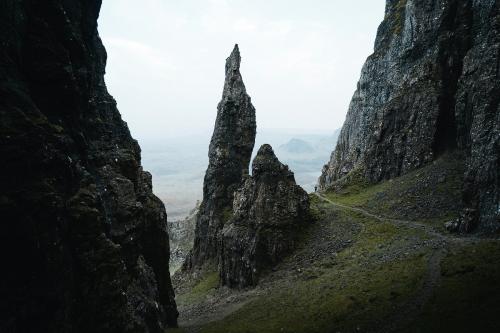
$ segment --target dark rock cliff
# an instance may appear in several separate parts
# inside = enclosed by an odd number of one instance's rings
[[[256,127],[255,109],[251,103],[251,99],[247,93],[239,70],[241,59],[237,44],[226,62],[225,71],[225,81],[222,98],[218,106],[218,111],[215,125],[209,149],[209,165],[205,175],[203,189],[203,199],[198,213],[196,225],[194,247],[183,268],[200,266],[209,261],[217,263],[218,249],[218,243],[223,225],[228,220],[232,213],[233,194],[240,184],[244,175],[247,175],[252,152],[255,143]]]
[[[0,332],[163,332],[165,328],[176,325],[177,312],[168,269],[169,245],[164,204],[152,194],[150,173],[142,171],[139,145],[130,135],[126,123],[122,121],[114,100],[108,93],[104,81],[106,54],[96,29],[101,2],[97,0],[2,0],[0,4],[0,157],[0,214],[1,218],[0,253],[3,268],[0,277]]]
[[[318,181],[320,189],[325,190],[346,179],[353,174],[360,174],[371,182],[376,182],[403,174],[429,162],[448,150],[461,150],[467,155],[463,200],[464,211],[458,228],[463,231],[470,231],[476,228],[484,232],[491,232],[500,229],[499,209],[500,93],[500,26],[499,3],[495,0],[474,1],[470,0],[387,0],[386,17],[379,28],[374,51],[363,67],[357,90],[354,95],[337,146]]]
[[[263,145],[259,150],[252,164],[252,177],[248,176],[241,187],[235,194],[233,207],[234,215],[223,228],[221,243],[220,274],[222,284],[232,287],[243,287],[257,284],[259,276],[264,269],[268,268],[282,260],[284,256],[290,253],[296,243],[300,227],[310,222],[308,195],[300,186],[296,185],[293,172],[280,162],[269,145]]]

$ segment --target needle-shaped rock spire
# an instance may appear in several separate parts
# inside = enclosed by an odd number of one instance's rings
[[[248,174],[250,160],[255,141],[256,129],[255,109],[251,103],[251,99],[246,92],[240,71],[241,58],[238,46],[236,44],[231,54],[226,60],[225,71],[225,82],[221,101],[218,105],[217,117],[209,149],[209,165],[205,175],[203,193],[203,199],[197,219],[194,247],[186,262],[185,268],[201,265],[208,261],[217,261],[218,245],[221,231],[223,226],[232,215],[233,194],[242,181],[244,175]]]
[[[225,72],[225,81],[223,93],[223,99],[226,97],[237,97],[246,94],[246,90],[241,76],[240,69],[241,58],[239,50],[238,44],[235,44],[234,48],[230,56],[226,59]]]

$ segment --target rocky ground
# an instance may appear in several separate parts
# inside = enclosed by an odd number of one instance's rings
[[[170,245],[170,254],[169,269],[171,274],[173,274],[181,267],[193,246],[195,226],[196,224],[196,218],[199,207],[199,202],[197,202],[196,207],[192,209],[188,216],[181,220],[169,221],[167,222]]]
[[[436,177],[451,173],[446,159],[429,168],[413,174],[371,187],[358,186],[349,193],[328,193],[321,195],[311,195],[311,203],[315,217],[315,223],[303,232],[299,248],[284,261],[267,272],[256,287],[238,291],[219,286],[219,277],[214,268],[204,267],[191,276],[177,274],[173,279],[180,315],[180,331],[194,332],[439,332],[495,331],[500,324],[495,315],[499,310],[500,288],[497,287],[500,276],[500,243],[499,238],[487,239],[474,236],[459,236],[446,233],[440,225],[452,215],[454,194],[449,190],[449,205],[440,199],[440,191],[432,191],[445,212],[434,219],[410,217],[426,216],[427,207],[410,203],[412,196],[403,196],[407,201],[406,208],[387,214],[394,200],[403,193],[407,193]],[[436,186],[455,187],[453,177],[449,176]],[[375,202],[388,204],[377,210]]]

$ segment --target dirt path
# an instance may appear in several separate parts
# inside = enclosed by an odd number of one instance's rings
[[[389,218],[373,214],[361,208],[344,205],[333,201],[316,192],[313,194],[322,200],[328,202],[333,206],[341,208],[355,212],[360,213],[368,217],[384,222],[390,222],[396,224],[408,226],[421,228],[437,237],[444,237],[443,235],[433,230],[433,228],[425,224],[413,221],[394,219]]]
[[[327,202],[332,205],[332,206],[359,213],[382,222],[387,222],[412,228],[417,228],[423,230],[430,235],[435,237],[440,240],[457,242],[462,243],[474,243],[482,239],[472,235],[462,237],[451,234],[444,234],[437,231],[431,226],[420,222],[406,220],[394,219],[377,215],[358,207],[353,207],[337,203],[325,197],[319,193],[315,192],[313,194],[323,201]]]
[[[434,290],[439,284],[441,277],[441,261],[445,254],[445,249],[441,248],[433,252],[430,256],[427,265],[427,272],[421,288],[414,297],[401,306],[394,314],[389,317],[382,319],[374,330],[376,332],[397,332],[404,328],[405,324],[411,322],[413,318],[416,318],[432,295]],[[463,242],[469,242],[474,240],[467,238],[461,238],[450,235],[446,235],[436,232],[432,227],[419,222],[395,219],[388,218],[376,215],[361,208],[344,205],[334,202],[318,193],[313,193],[319,198],[335,207],[348,210],[359,213],[382,222],[388,222],[413,228],[418,228],[423,230],[430,235],[442,241],[446,244],[448,240]]]
[[[256,287],[243,290],[232,290],[225,287],[220,287],[214,292],[195,304],[181,304],[178,308],[180,313],[179,324],[185,332],[190,333],[199,332],[201,328],[211,322],[220,321],[241,308],[256,298],[263,297],[267,294],[282,287],[282,282],[302,279],[302,272],[312,262],[321,258],[329,257],[341,251],[351,245],[350,240],[360,231],[361,227],[353,223],[345,223],[341,225],[329,223],[317,223],[309,229],[306,239],[306,245],[297,248],[295,252],[263,276]],[[338,210],[333,206],[324,217],[325,221],[336,221],[336,214],[331,211]]]
[[[335,202],[318,193],[314,193],[318,198],[327,203],[329,213],[323,218],[330,223],[317,223],[308,236],[307,246],[300,248],[291,256],[272,270],[269,274],[263,277],[258,286],[252,289],[236,291],[221,287],[201,301],[195,304],[189,304],[179,307],[181,314],[179,321],[185,332],[199,332],[200,328],[213,321],[218,321],[222,320],[256,298],[265,297],[269,292],[281,288],[282,281],[291,281],[302,278],[301,273],[312,261],[330,256],[339,252],[351,245],[351,239],[359,232],[360,226],[348,221],[341,222],[336,219],[339,210],[346,210],[358,213],[377,221],[386,222],[399,226],[424,231],[430,240],[429,246],[433,248],[427,258],[427,268],[420,287],[411,298],[399,306],[397,310],[380,319],[370,331],[377,332],[397,332],[405,329],[405,325],[412,322],[417,318],[431,298],[435,289],[439,286],[441,278],[441,262],[450,246],[477,243],[483,240],[477,236],[460,236],[451,234],[441,233],[431,226],[419,222],[389,218],[377,215],[358,207],[352,207]]]
[[[387,222],[413,228],[418,228],[424,231],[429,235],[442,242],[442,247],[433,252],[428,259],[426,275],[421,288],[412,299],[409,300],[399,308],[397,312],[386,318],[382,318],[376,328],[375,326],[373,332],[395,332],[404,330],[406,325],[414,320],[422,311],[425,305],[431,297],[436,287],[438,287],[441,279],[441,261],[445,256],[447,247],[449,248],[450,243],[468,244],[482,242],[484,239],[474,235],[469,235],[461,237],[456,235],[439,233],[431,226],[419,222],[389,218],[377,215],[358,207],[353,207],[334,202],[318,193],[314,193],[317,197],[335,207],[359,213],[382,222]],[[490,239],[488,240],[493,240],[500,241],[500,239]]]

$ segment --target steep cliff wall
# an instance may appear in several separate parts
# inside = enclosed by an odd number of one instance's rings
[[[164,205],[152,194],[150,174],[142,170],[139,147],[121,118],[113,98],[108,94],[104,81],[106,54],[96,30],[101,0],[53,0],[49,1],[3,0],[0,4],[0,157],[0,209],[1,223],[0,254],[3,267],[0,279],[0,332],[163,332],[165,328],[176,325],[177,312],[168,270],[169,246]]]
[[[464,151],[467,157],[463,199],[464,207],[460,227],[461,231],[470,231],[478,227],[480,231],[489,232],[500,229],[499,212],[500,91],[500,64],[499,3],[495,0],[388,0],[385,18],[379,28],[374,51],[363,67],[358,87],[353,97],[337,146],[318,181],[320,189],[325,190],[354,174],[360,174],[371,182],[376,182],[403,174],[430,162],[445,151],[458,149]]]
[[[235,194],[233,210],[233,216],[224,226],[221,239],[220,275],[222,284],[240,288],[257,284],[259,278],[264,270],[278,263],[293,250],[299,235],[301,227],[306,225],[311,221],[309,213],[309,198],[306,192],[295,183],[294,174],[278,160],[270,146],[265,144],[259,150],[252,164],[252,176],[247,178]]]
[[[205,175],[203,189],[203,198],[199,211],[196,224],[194,247],[184,266],[186,268],[201,265],[208,261],[216,262],[218,254],[218,244],[223,226],[232,214],[233,194],[240,184],[244,175],[248,174],[248,169],[253,148],[255,143],[256,129],[255,109],[251,103],[251,99],[247,93],[239,70],[241,59],[238,45],[236,45],[226,62],[225,71],[225,80],[222,99],[218,106],[218,111],[213,134],[209,148],[209,165]]]

